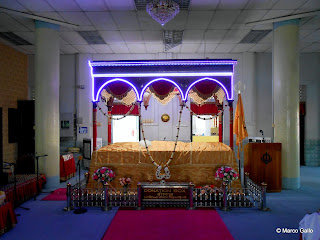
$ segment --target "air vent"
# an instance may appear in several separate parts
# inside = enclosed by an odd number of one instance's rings
[[[181,44],[182,43],[183,31],[184,30],[166,30],[165,29],[163,37],[164,36],[165,51],[167,51]]]
[[[273,30],[252,30],[239,42],[242,43],[257,43],[261,40]]]
[[[137,10],[146,10],[146,7],[147,3],[151,2],[152,0],[134,0],[135,1],[135,5]],[[180,11],[183,10],[188,10],[190,2],[190,0],[174,0],[174,2],[176,2],[179,6]],[[159,1],[157,0],[153,0],[154,1]]]
[[[106,44],[106,43],[102,37],[101,37],[97,31],[79,31],[78,33],[86,40],[88,44],[92,45],[97,44]]]
[[[0,37],[15,45],[32,45],[31,43],[27,41],[15,34],[11,32],[0,32]]]

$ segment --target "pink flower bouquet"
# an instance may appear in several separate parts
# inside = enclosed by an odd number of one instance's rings
[[[120,185],[124,187],[128,187],[131,183],[131,179],[128,177],[129,178],[121,177],[123,178],[119,178]]]
[[[104,183],[105,182],[110,182],[115,178],[115,174],[110,168],[106,167],[101,167],[94,172],[93,177],[92,175],[93,180]]]
[[[215,178],[217,180],[222,180],[224,182],[230,182],[234,180],[238,179],[239,175],[234,169],[228,166],[222,166],[216,171]]]

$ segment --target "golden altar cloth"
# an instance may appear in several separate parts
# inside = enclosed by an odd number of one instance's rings
[[[234,152],[229,146],[219,142],[178,142],[174,156],[169,166],[171,176],[168,182],[192,182],[197,186],[211,184],[220,187],[221,181],[215,180],[215,173],[218,168],[226,165],[232,167],[235,171],[239,172]],[[135,188],[138,182],[148,182],[148,175],[152,175],[154,182],[159,181],[155,176],[155,166],[148,157],[146,149],[142,147],[136,142],[127,142],[123,143],[115,143],[101,148],[97,151],[93,152],[89,172],[89,180],[88,187],[92,188],[98,185],[91,177],[95,170],[104,166],[111,168],[116,173],[116,178],[111,183],[112,187],[121,187],[118,179],[121,177],[129,177],[133,180],[131,187]],[[156,163],[163,165],[168,161],[174,148],[174,142],[166,141],[152,141],[152,145],[148,148],[151,154]],[[232,182],[232,187],[241,187],[240,179]]]

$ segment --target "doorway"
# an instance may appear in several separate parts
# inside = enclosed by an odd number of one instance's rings
[[[120,142],[139,142],[139,117],[137,116],[128,116],[120,120],[113,120],[112,123],[112,141],[113,143]],[[118,118],[123,116],[119,115],[113,115],[113,116]]]

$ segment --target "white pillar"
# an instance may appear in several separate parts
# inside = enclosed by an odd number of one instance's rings
[[[274,126],[274,141],[282,143],[282,187],[285,189],[300,189],[300,173],[299,150],[299,38],[298,34],[299,28],[299,20],[295,19],[296,20],[291,20],[274,23],[273,32],[273,104]]]
[[[36,21],[36,42],[35,65],[35,143],[36,155],[40,155],[47,154],[47,157],[39,159],[39,168],[41,173],[45,173],[47,179],[46,188],[50,189],[56,187],[60,184],[59,169],[60,147],[60,134],[59,111],[59,74],[60,55],[59,44],[59,26],[57,25],[40,21]]]

